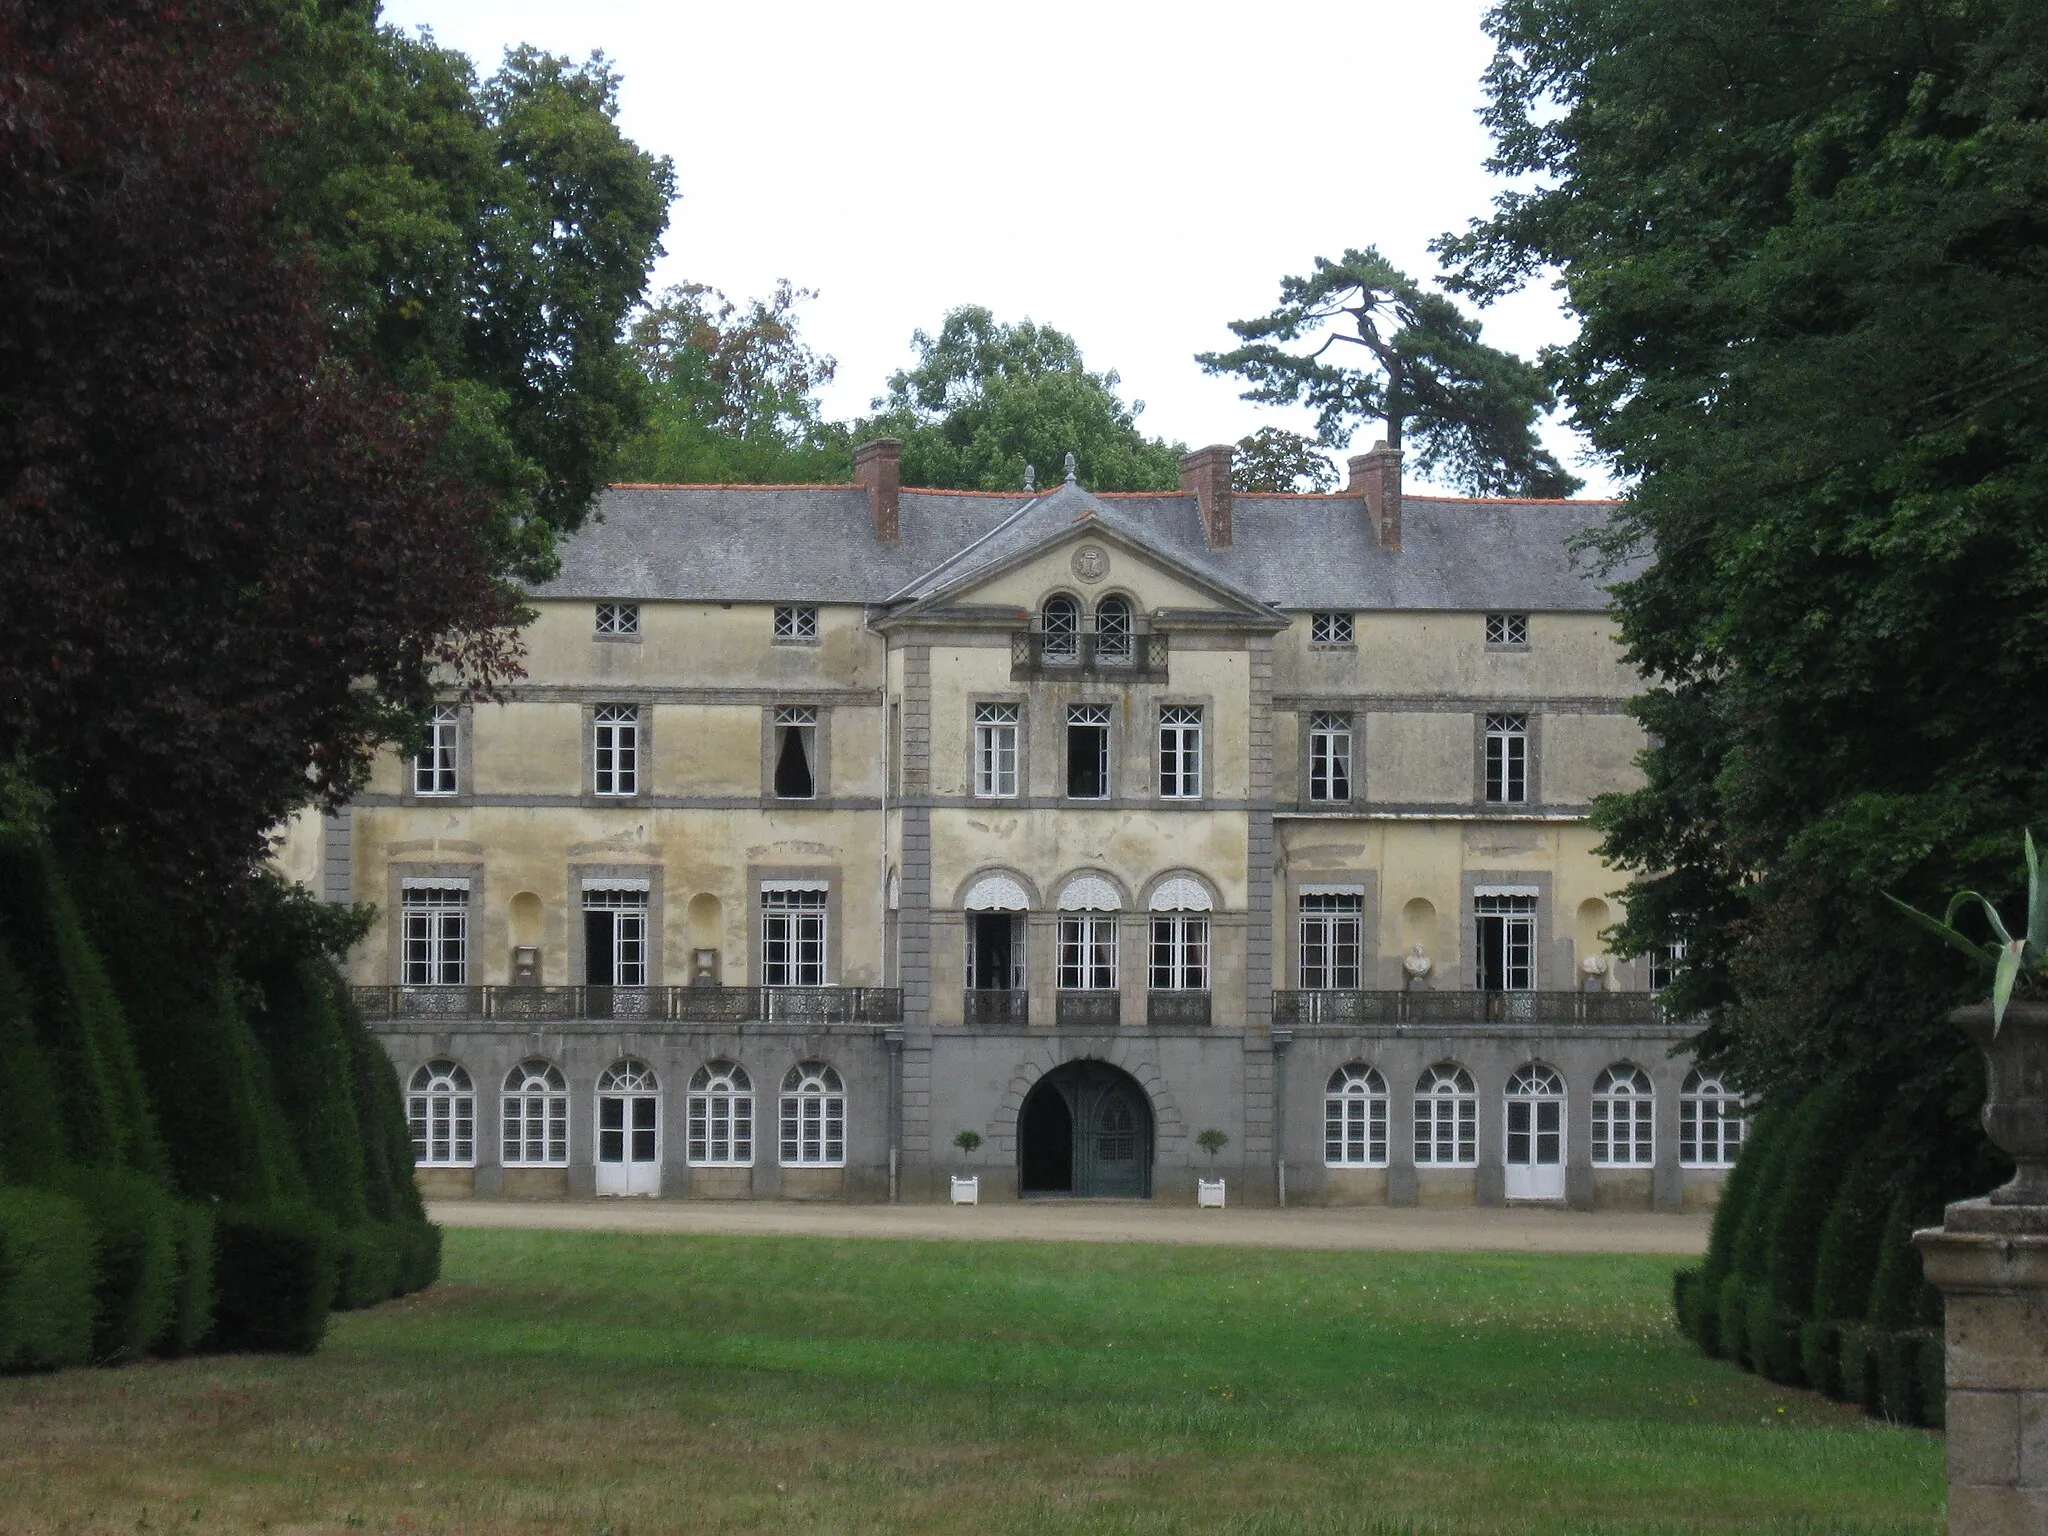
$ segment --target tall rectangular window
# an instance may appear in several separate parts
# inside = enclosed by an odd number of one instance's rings
[[[810,799],[816,796],[816,766],[818,711],[815,706],[778,706],[774,715],[774,763],[773,784],[776,797],[786,799]]]
[[[598,635],[623,636],[637,635],[640,631],[640,609],[638,604],[614,602],[597,604],[595,628]]]
[[[435,707],[430,718],[425,750],[414,758],[414,792],[419,795],[452,795],[458,792],[458,771],[460,720],[459,709],[451,704]]]
[[[1202,712],[1201,707],[1163,707],[1160,715],[1159,738],[1159,792],[1162,798],[1200,798],[1202,791]]]
[[[1060,917],[1058,987],[1064,990],[1112,991],[1117,989],[1118,941],[1118,920],[1115,914],[1071,914]]]
[[[1311,644],[1319,646],[1351,646],[1354,642],[1353,614],[1347,612],[1319,611],[1311,614]]]
[[[1491,713],[1485,716],[1485,798],[1490,804],[1526,804],[1528,797],[1528,717],[1521,714]]]
[[[638,987],[648,985],[648,891],[640,889],[586,887],[583,894],[585,937],[585,982],[592,986]]]
[[[1477,952],[1476,986],[1483,991],[1526,991],[1534,988],[1534,968],[1536,896],[1511,894],[1482,894],[1475,897]]]
[[[1011,798],[1018,794],[1019,710],[1015,704],[983,703],[975,707],[975,796],[983,798]]]
[[[1686,946],[1683,941],[1675,941],[1671,944],[1656,946],[1648,954],[1649,990],[1653,993],[1661,992],[1671,986],[1684,959]]]
[[[466,886],[404,888],[401,903],[404,983],[409,986],[466,985],[467,924],[469,893]]]
[[[1357,990],[1362,986],[1363,895],[1355,892],[1302,893],[1299,922],[1298,980],[1301,990]]]
[[[1151,920],[1151,946],[1148,986],[1153,991],[1172,990],[1207,991],[1209,984],[1209,921],[1204,916],[1155,914]]]
[[[638,772],[638,710],[633,705],[600,705],[594,712],[594,740],[593,744],[594,792],[601,796],[631,796],[637,794]]]
[[[1335,713],[1318,713],[1311,716],[1309,739],[1310,778],[1309,799],[1319,802],[1346,802],[1352,798],[1352,724],[1350,715]]]
[[[816,607],[801,605],[777,605],[774,611],[774,639],[783,643],[814,643],[819,638],[818,613]]]
[[[1491,646],[1503,646],[1524,647],[1529,644],[1529,623],[1527,614],[1488,614],[1485,618],[1486,643]]]
[[[762,983],[768,986],[826,986],[826,959],[827,891],[823,889],[764,889],[762,893],[763,924]]]
[[[1070,798],[1107,798],[1110,792],[1110,708],[1106,705],[1087,704],[1069,706],[1067,722],[1067,793]]]

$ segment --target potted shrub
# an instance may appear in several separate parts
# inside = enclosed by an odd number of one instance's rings
[[[950,1198],[952,1204],[969,1204],[978,1205],[979,1174],[965,1176],[953,1175],[950,1179]],[[959,1131],[953,1139],[953,1144],[970,1157],[982,1143],[983,1139],[978,1133],[970,1129]]]
[[[1225,1182],[1220,1176],[1210,1181],[1197,1178],[1198,1205],[1221,1208],[1224,1203]],[[1229,1142],[1228,1134],[1217,1128],[1207,1128],[1195,1137],[1196,1144],[1209,1155],[1213,1171],[1215,1157]]]
[[[2048,1205],[2048,1000],[2048,886],[2044,886],[2038,854],[2029,831],[2024,838],[2028,891],[2025,923],[2015,937],[1989,899],[1974,891],[1957,892],[1939,920],[1885,893],[1887,899],[1920,927],[1965,953],[1992,973],[1991,994],[1986,1001],[1955,1010],[1949,1020],[1979,1046],[1987,1065],[1987,1096],[1981,1119],[1989,1138],[2016,1160],[2016,1176],[1988,1197],[1994,1205]],[[1996,942],[1974,940],[1954,926],[1958,914],[1974,905],[1983,912]]]

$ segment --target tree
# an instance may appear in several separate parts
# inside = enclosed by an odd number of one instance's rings
[[[1103,490],[1168,490],[1177,488],[1183,445],[1145,437],[1136,426],[1143,402],[1124,405],[1117,392],[1121,380],[1115,372],[1090,373],[1073,338],[1047,325],[998,323],[987,308],[966,305],[949,311],[937,337],[917,330],[912,339],[919,363],[890,377],[887,395],[872,402],[877,415],[859,426],[862,436],[891,435],[904,440],[902,471],[904,484],[966,489],[1015,490],[1023,484],[1027,464],[1048,480],[1070,451],[1077,457],[1080,476],[1091,488]]]
[[[1327,493],[1335,489],[1338,477],[1334,466],[1311,438],[1279,428],[1266,427],[1239,440],[1232,463],[1233,490],[1250,493]]]
[[[326,351],[321,274],[299,248],[276,243],[280,201],[266,177],[265,147],[278,125],[275,90],[252,79],[267,41],[231,0],[0,0],[0,322],[0,752],[55,798],[54,818],[131,850],[161,892],[209,909],[264,850],[266,830],[313,797],[340,798],[359,784],[371,751],[421,712],[437,680],[488,690],[515,666],[514,605],[483,542],[494,510],[447,462],[449,418],[349,367]]]
[[[618,76],[600,53],[581,65],[525,47],[509,50],[498,72],[480,83],[467,56],[377,25],[375,0],[250,0],[272,23],[262,69],[275,86],[284,129],[270,138],[268,168],[281,193],[275,213],[282,243],[308,242],[321,272],[336,361],[373,372],[446,418],[441,459],[491,498],[496,514],[488,528],[493,558],[526,580],[552,569],[553,536],[576,528],[611,472],[616,452],[644,423],[644,384],[623,339],[624,320],[641,298],[675,192],[671,162],[642,152],[616,128]]]
[[[834,378],[836,361],[813,350],[799,335],[796,307],[816,294],[782,280],[769,297],[736,304],[716,289],[698,283],[673,286],[633,319],[629,334],[633,357],[648,384],[648,427],[621,452],[616,472],[622,480],[658,483],[829,483],[851,479],[852,442],[846,426],[825,421],[815,392]]]
[[[1609,556],[1642,560],[1615,589],[1623,643],[1654,685],[1637,707],[1652,736],[1645,788],[1600,806],[1605,854],[1644,877],[1625,893],[1624,950],[1685,939],[1679,1004],[1720,1009],[1701,1045],[1755,1091],[1791,1095],[1844,1065],[1896,1084],[1893,1124],[1931,1160],[1977,1149],[1975,1068],[1941,1015],[1984,984],[1880,901],[1884,888],[1926,907],[1957,886],[2010,894],[2021,828],[2048,813],[2048,726],[2038,706],[2048,638],[2048,51],[2033,7],[2006,0],[1890,7],[1830,0],[1593,6],[1574,0],[1505,0],[1488,20],[1499,49],[1488,77],[1497,170],[1534,186],[1500,198],[1494,217],[1443,245],[1467,291],[1492,295],[1554,266],[1582,328],[1554,363],[1575,421],[1635,486],[1603,546]]]
[[[1234,374],[1252,383],[1242,398],[1272,404],[1302,403],[1317,409],[1322,442],[1343,447],[1362,419],[1382,419],[1391,447],[1414,439],[1413,463],[1425,474],[1441,474],[1474,495],[1566,497],[1580,485],[1536,439],[1536,419],[1552,406],[1552,395],[1535,366],[1479,342],[1480,326],[1443,295],[1426,291],[1371,248],[1346,251],[1338,262],[1317,256],[1312,275],[1282,277],[1279,304],[1267,316],[1229,323],[1244,345],[1228,352],[1199,354],[1197,360],[1210,374]],[[1318,341],[1310,351],[1291,351],[1289,343]]]

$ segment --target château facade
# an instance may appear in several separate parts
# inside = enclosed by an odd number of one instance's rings
[[[1736,1101],[1673,1051],[1691,1030],[1658,1008],[1659,961],[1605,953],[1617,875],[1595,856],[1590,801],[1635,782],[1642,739],[1602,591],[1571,550],[1609,505],[1407,496],[1395,449],[1355,457],[1345,491],[1320,497],[1233,494],[1227,447],[1188,455],[1179,494],[1092,494],[1075,482],[1008,495],[901,488],[895,443],[864,445],[851,487],[614,486],[532,602],[526,677],[495,703],[445,705],[419,758],[388,757],[348,809],[294,823],[279,858],[331,900],[374,902],[380,922],[351,958],[354,982],[407,1090],[422,1185],[439,1194],[944,1200],[950,1175],[979,1175],[982,1200],[1046,1193],[1193,1200],[1196,1178],[1226,1176],[1232,1201],[1355,1204],[1550,1202],[1667,1210],[1712,1200],[1743,1130]]]

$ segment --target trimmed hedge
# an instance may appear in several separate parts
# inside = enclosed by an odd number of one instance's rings
[[[0,1115],[0,1177],[18,1185],[46,1182],[63,1164],[67,1145],[46,1058],[36,1038],[30,991],[11,958],[4,939],[0,939],[0,1082],[7,1085],[6,1113]]]
[[[334,1305],[336,1310],[354,1310],[375,1305],[396,1295],[405,1255],[406,1234],[390,1224],[366,1223],[339,1229],[337,1243],[337,1287]]]
[[[338,1235],[329,1217],[309,1205],[280,1202],[258,1207],[228,1207],[218,1211],[215,1229],[216,1292],[213,1329],[206,1347],[218,1351],[269,1351],[310,1353],[321,1343],[338,1288]]]
[[[1772,1197],[1768,1229],[1764,1235],[1764,1264],[1772,1295],[1780,1310],[1802,1321],[1818,1315],[1812,1310],[1821,1240],[1849,1160],[1869,1138],[1869,1130],[1876,1120],[1868,1094],[1839,1078],[1812,1093],[1801,1104],[1795,1118],[1797,1127]]]
[[[1840,1400],[1844,1395],[1841,1371],[1841,1323],[1837,1321],[1807,1321],[1800,1327],[1800,1351],[1801,1365],[1807,1384],[1831,1398]]]
[[[1885,1137],[1869,1141],[1846,1170],[1821,1230],[1816,1259],[1810,1315],[1817,1320],[1858,1320],[1867,1317],[1872,1281],[1896,1175],[1895,1157]]]
[[[402,1224],[400,1230],[404,1236],[404,1253],[396,1294],[404,1295],[428,1288],[439,1280],[442,1262],[442,1228],[423,1219]]]
[[[79,1202],[44,1190],[0,1189],[0,1371],[48,1370],[88,1363],[94,1350],[94,1240],[92,1224]]]
[[[1871,1282],[1867,1321],[1884,1330],[1899,1330],[1939,1319],[1939,1299],[1926,1284],[1920,1254],[1910,1241],[1916,1227],[1938,1223],[1941,1209],[1940,1196],[1923,1185],[1907,1185],[1892,1202],[1881,1234],[1876,1271]]]
[[[130,1169],[95,1167],[68,1170],[55,1182],[58,1191],[75,1199],[84,1209],[94,1232],[96,1260],[92,1291],[94,1312],[93,1355],[100,1362],[124,1360],[145,1354],[173,1333],[179,1299],[178,1231],[184,1226],[184,1212],[172,1196],[147,1176]]]
[[[156,1346],[159,1354],[184,1355],[200,1349],[212,1329],[214,1301],[214,1217],[211,1207],[193,1202],[180,1202],[177,1208],[176,1239],[177,1288],[171,1328]]]

